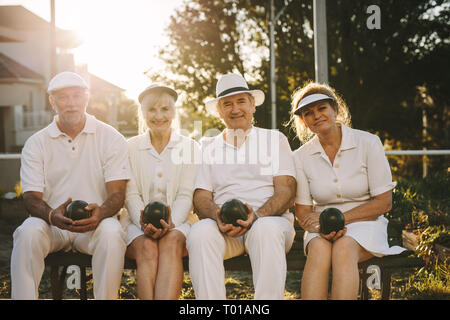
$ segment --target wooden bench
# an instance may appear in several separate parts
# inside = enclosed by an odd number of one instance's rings
[[[424,265],[423,260],[415,256],[413,251],[406,251],[401,254],[393,256],[387,256],[380,258],[374,258],[359,264],[360,278],[360,299],[365,300],[369,299],[369,291],[366,283],[371,274],[366,272],[370,266],[378,266],[380,274],[381,295],[381,299],[386,300],[390,299],[391,283],[391,275],[396,270],[420,267]],[[60,251],[48,255],[45,260],[45,265],[50,267],[51,288],[53,299],[62,299],[62,294],[65,282],[67,267],[71,265],[76,265],[80,267],[81,277],[80,299],[87,300],[86,282],[90,279],[86,276],[86,268],[91,268],[91,262],[92,256],[75,252],[64,252]],[[296,228],[297,233],[292,248],[286,256],[287,260],[287,271],[302,271],[305,265],[306,259],[303,253],[303,230]],[[242,255],[224,261],[225,270],[230,271],[244,271],[251,272],[251,266],[250,261],[247,255]],[[136,265],[135,260],[125,258],[124,265],[124,269],[136,269]],[[188,272],[188,257],[184,257],[183,262],[184,270]]]

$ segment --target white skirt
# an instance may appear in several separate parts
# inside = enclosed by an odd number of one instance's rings
[[[126,245],[129,246],[135,238],[144,234],[144,232],[137,226],[133,223],[129,223],[125,230],[126,232]],[[173,229],[181,232],[185,237],[187,239],[189,233],[191,228],[191,224],[188,222],[186,222]]]
[[[398,246],[389,247],[387,233],[388,218],[387,220],[382,214],[374,221],[368,221],[356,222],[346,225],[347,230],[345,235],[353,238],[366,250],[378,258],[386,255],[396,255],[406,250],[405,248]],[[316,237],[320,237],[320,233],[312,233],[305,231],[303,244],[305,255],[307,255],[306,249],[310,240]]]

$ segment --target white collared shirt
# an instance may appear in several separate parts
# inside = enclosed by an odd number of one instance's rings
[[[154,182],[148,186],[150,186],[149,193],[149,198],[153,201],[159,201],[167,204],[167,198],[166,194],[167,190],[167,179],[169,175],[171,163],[171,150],[175,147],[179,140],[179,139],[173,129],[168,143],[160,154],[156,150],[152,144],[148,129],[145,134],[146,138],[141,140],[140,150],[146,150],[146,165],[153,168],[152,177],[149,178]]]
[[[52,208],[58,207],[70,197],[74,200],[83,200],[89,203],[103,204],[107,197],[106,182],[118,180],[128,180],[130,176],[128,160],[128,150],[125,138],[114,128],[98,120],[94,116],[87,114],[84,128],[74,139],[59,130],[55,120],[48,126],[34,134],[27,140],[22,151],[20,173],[23,192],[34,191],[43,193],[43,200]]]
[[[273,178],[276,176],[287,175],[295,177],[295,168],[291,149],[286,137],[280,131],[252,127],[243,144],[238,148],[226,142],[223,137],[223,132],[215,137],[202,139],[202,149],[203,161],[198,173],[194,189],[203,189],[213,192],[214,202],[220,207],[227,201],[234,198],[249,204],[256,212],[269,198],[273,196],[274,190]]]
[[[369,201],[373,197],[394,188],[396,184],[392,179],[390,167],[385,155],[384,150],[379,137],[367,132],[350,128],[341,123],[342,137],[341,145],[336,155],[333,166],[323,149],[317,136],[313,138],[294,152],[294,156],[297,175],[297,188],[296,203],[303,205],[316,205],[316,211],[321,211],[327,207],[335,207],[344,212]]]
[[[191,211],[193,207],[192,202],[194,183],[198,165],[190,158],[201,153],[197,141],[181,135],[172,130],[169,142],[159,155],[151,143],[148,129],[144,134],[133,137],[128,140],[129,160],[131,171],[131,178],[127,186],[127,193],[125,203],[129,218],[135,225],[140,226],[140,212],[150,201],[160,201],[171,206],[172,221],[176,227],[186,222],[192,223],[195,219]]]

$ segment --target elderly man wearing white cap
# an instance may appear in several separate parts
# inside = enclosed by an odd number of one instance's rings
[[[26,142],[22,152],[20,173],[24,195],[24,202],[30,216],[15,230],[11,264],[12,299],[37,299],[39,285],[44,269],[44,259],[49,253],[60,250],[74,250],[92,255],[92,265],[94,284],[94,298],[99,299],[116,299],[120,285],[126,248],[124,232],[118,220],[113,217],[123,205],[129,172],[127,144],[123,136],[113,128],[86,113],[89,95],[87,83],[78,75],[72,72],[63,72],[58,74],[50,81],[48,89],[50,103],[56,115],[50,125],[31,136]],[[88,203],[87,209],[92,213],[90,217],[76,221],[64,216],[65,210],[72,200],[82,200]]]
[[[236,74],[226,74],[219,79],[216,89],[217,98],[207,101],[206,106],[210,112],[219,116],[226,125],[226,129],[216,137],[203,139],[202,144],[203,162],[198,172],[195,185],[194,204],[197,213],[202,220],[193,225],[187,240],[189,255],[189,270],[195,293],[196,299],[226,299],[225,274],[223,260],[247,253],[251,261],[255,291],[254,299],[283,299],[287,267],[286,262],[286,253],[290,250],[295,234],[293,226],[293,214],[287,210],[293,206],[296,188],[295,169],[292,152],[286,137],[280,131],[263,129],[253,126],[253,117],[256,107],[264,103],[264,93],[259,90],[250,90],[244,78]],[[221,206],[230,199],[236,199],[244,203],[248,211],[247,219],[237,220],[237,225],[223,223]]]

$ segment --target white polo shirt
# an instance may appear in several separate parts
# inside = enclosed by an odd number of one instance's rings
[[[294,156],[297,174],[297,188],[296,203],[303,205],[316,205],[316,211],[321,211],[327,207],[335,207],[344,212],[369,201],[373,197],[394,188],[396,184],[392,179],[390,167],[385,155],[384,149],[379,137],[367,132],[350,128],[340,123],[342,130],[342,138],[341,145],[336,155],[333,166],[323,149],[317,136],[313,138],[294,152]]]
[[[89,203],[95,203],[100,205],[107,199],[106,182],[118,180],[128,180],[130,176],[128,158],[128,148],[125,138],[114,128],[98,120],[93,116],[86,113],[86,120],[85,127],[74,139],[59,130],[55,120],[48,126],[34,134],[27,140],[22,151],[20,175],[24,192],[35,191],[43,193],[43,199],[50,207],[55,208],[62,204],[70,197],[74,200],[83,200]]]
[[[220,207],[227,201],[234,198],[249,204],[256,212],[269,198],[273,196],[274,190],[273,178],[276,176],[287,175],[295,178],[295,169],[292,152],[287,139],[280,131],[252,127],[246,138],[245,142],[238,148],[226,142],[223,138],[223,132],[215,137],[202,139],[202,164],[196,177],[195,189],[203,189],[213,192],[214,202]],[[293,215],[287,211],[283,216],[293,222]]]

